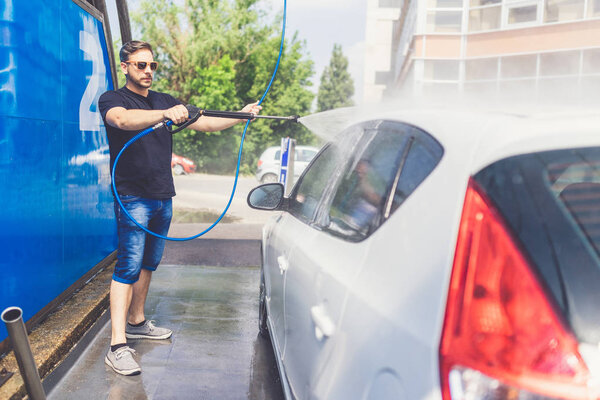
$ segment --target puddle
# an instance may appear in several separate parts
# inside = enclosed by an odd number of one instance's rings
[[[183,223],[213,223],[219,218],[220,214],[206,209],[177,208],[173,208],[173,213],[172,224]],[[241,220],[241,218],[231,216],[226,214],[222,219],[221,222],[226,223],[233,223],[237,221]]]

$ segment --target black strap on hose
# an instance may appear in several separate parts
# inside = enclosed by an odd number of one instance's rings
[[[242,119],[253,119],[257,116],[252,113],[243,112],[229,111],[206,110],[202,110],[202,115],[206,116],[223,118]]]

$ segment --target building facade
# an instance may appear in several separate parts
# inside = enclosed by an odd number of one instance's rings
[[[577,101],[600,93],[600,0],[408,0],[401,3],[402,16],[394,21],[391,51],[391,71],[384,95],[391,96],[404,89],[417,94],[438,93],[489,93],[498,94],[515,93],[540,99],[559,95],[562,101]]]
[[[363,102],[378,102],[382,97],[385,90],[392,83],[392,77],[393,31],[401,15],[400,10],[404,0],[367,0],[367,17],[365,37],[364,81],[363,94]]]

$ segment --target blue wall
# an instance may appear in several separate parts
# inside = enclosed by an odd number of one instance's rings
[[[29,319],[116,248],[116,231],[110,187],[109,156],[105,130],[97,108],[98,97],[105,91],[113,88],[112,77],[102,24],[71,0],[0,0],[0,311],[14,305],[23,308],[25,320]],[[7,337],[4,324],[0,324],[0,341]]]

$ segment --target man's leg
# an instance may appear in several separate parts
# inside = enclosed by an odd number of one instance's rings
[[[145,321],[145,316],[144,309],[148,291],[152,275],[152,271],[142,268],[138,281],[132,285],[132,296],[128,316],[128,322],[133,325],[138,324]],[[122,328],[125,328],[124,324]]]
[[[135,351],[126,345],[126,329],[128,313],[132,299],[133,285],[138,280],[142,264],[145,241],[145,233],[123,213],[119,205],[115,203],[115,211],[117,223],[118,243],[117,261],[111,282],[110,299],[111,321],[111,346],[105,358],[105,363],[118,373],[124,375],[133,375],[141,373],[141,369],[133,357]],[[143,199],[135,196],[121,196],[121,200],[128,211],[140,224],[148,224],[149,214],[148,208]]]
[[[134,301],[135,286],[139,285],[139,281],[142,276],[142,266],[145,248],[146,233],[135,224],[123,211],[118,204],[115,204],[115,211],[118,227],[118,240],[119,244],[116,264],[111,285],[110,303],[112,326],[112,333],[111,344],[126,343],[125,336],[126,323],[131,305]],[[152,210],[148,200],[135,196],[121,196],[121,200],[129,213],[143,226],[148,226]]]
[[[119,282],[112,280],[110,290],[110,301],[111,323],[111,346],[123,343],[126,343],[125,331],[127,315],[127,311],[130,307],[130,303],[132,298],[132,285]]]
[[[145,319],[144,308],[153,271],[157,269],[162,257],[165,245],[165,240],[154,236],[147,233],[145,241],[144,252],[141,272],[139,279],[133,286],[133,296],[128,317],[128,323],[126,327],[126,337],[138,339],[167,339],[173,334],[170,329],[154,326],[153,322]],[[163,236],[167,236],[172,215],[172,203],[170,198],[166,200],[154,200],[152,206],[153,214],[148,224],[149,230]]]

